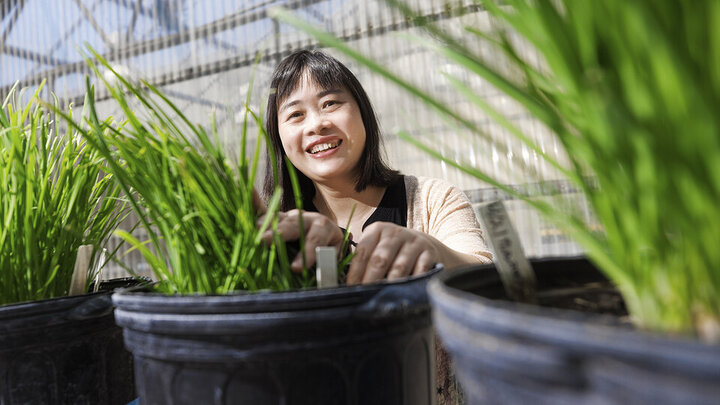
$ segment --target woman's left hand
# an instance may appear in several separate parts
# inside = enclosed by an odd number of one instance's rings
[[[393,280],[427,272],[437,263],[441,261],[443,250],[450,250],[439,241],[424,233],[386,222],[375,222],[366,228],[357,244],[356,254],[352,260],[347,277],[347,284],[354,284],[367,283],[383,279]]]

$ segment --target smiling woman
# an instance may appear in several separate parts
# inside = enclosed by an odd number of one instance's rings
[[[346,185],[354,185],[356,176],[355,172],[364,150],[366,135],[359,108],[350,93],[345,88],[323,89],[305,72],[296,90],[292,92],[291,98],[280,107],[278,117],[278,128],[283,148],[295,167],[312,180],[314,184],[321,184],[327,187],[342,188]],[[379,186],[371,186],[377,190]]]
[[[278,226],[284,238],[288,240],[298,239],[301,220],[305,231],[305,256],[308,265],[314,263],[314,248],[318,246],[339,245],[343,239],[340,227],[349,225],[356,251],[347,276],[347,284],[366,283],[384,279],[392,280],[426,272],[437,262],[448,268],[489,261],[491,257],[469,201],[459,189],[441,180],[403,175],[389,167],[382,158],[379,126],[369,98],[355,76],[339,61],[321,52],[304,50],[290,55],[279,64],[273,75],[267,109],[266,128],[276,156],[287,157],[298,171],[303,210],[298,210],[293,195],[288,168],[284,159],[267,159],[267,174],[277,170],[277,184],[272,176],[267,176],[264,186],[265,195],[270,196],[277,185],[284,191],[281,207],[285,211]],[[294,271],[302,270],[302,255],[298,254],[291,265]],[[267,240],[273,236],[268,231]]]

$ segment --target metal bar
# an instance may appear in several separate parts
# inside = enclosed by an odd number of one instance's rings
[[[328,20],[325,15],[322,14],[316,10],[309,8],[305,9],[301,10],[303,11],[308,15],[318,20],[320,24],[325,25],[327,24]],[[357,8],[357,5],[354,7]]]
[[[134,56],[142,49],[149,48],[156,51],[168,47],[176,46],[190,41],[193,39],[201,39],[210,36],[219,31],[216,27],[222,27],[226,30],[232,29],[240,25],[263,19],[267,17],[267,9],[258,9],[254,11],[248,12],[244,10],[230,15],[204,25],[182,32],[170,35],[164,38],[158,38],[133,44],[120,50],[121,57]],[[291,0],[286,5],[287,8],[294,9],[299,8],[301,0]],[[314,2],[319,2],[324,0],[311,0]]]
[[[17,57],[27,59],[33,61],[41,60],[53,66],[67,65],[69,63],[63,60],[54,58],[48,55],[42,55],[34,51],[28,49],[5,45],[2,49],[2,53]]]
[[[532,182],[512,185],[512,184],[507,185],[513,190],[527,197],[578,194],[584,192],[576,184],[568,180],[542,180],[537,182]],[[464,190],[464,192],[472,203],[479,203],[500,200],[505,201],[518,200],[517,197],[495,187],[489,187],[485,188],[480,188],[469,190]],[[593,177],[588,177],[587,180],[594,182]],[[594,183],[592,187],[597,187]]]
[[[133,37],[132,34],[134,30],[139,14],[140,15],[142,7],[142,0],[137,0],[133,8],[133,12],[130,23],[129,22],[128,29],[126,35],[126,43],[129,43],[133,41]]]
[[[5,47],[5,43],[17,20],[26,2],[25,0],[21,0],[17,2],[17,7],[13,9],[13,14],[4,31],[0,37],[0,51]]]
[[[154,18],[153,13],[149,8],[138,8],[137,4],[143,1],[139,0],[134,7],[130,5],[131,1],[127,0],[109,0],[117,4],[130,9],[134,8],[138,9],[139,14],[145,16],[149,17]],[[240,13],[246,13],[250,11],[258,9],[278,2],[278,0],[268,0],[261,3],[255,4],[245,9],[238,11]]]
[[[278,64],[280,61],[280,55],[281,55],[280,51],[281,47],[280,40],[280,23],[276,20],[271,21],[273,25],[274,45],[275,49],[272,53],[275,55],[274,64]]]
[[[86,19],[100,36],[103,41],[108,48],[112,50],[115,46],[108,36],[107,36],[102,28],[93,17],[92,12],[85,7],[80,0],[74,0],[74,1]]]
[[[136,13],[140,15],[149,16],[151,15],[151,11],[149,11],[141,6],[142,0],[138,0],[132,4],[132,2],[128,0],[110,0],[119,5],[132,10]]]
[[[126,8],[132,8],[134,12],[127,35],[130,35],[134,26],[137,15],[141,15],[152,18],[156,18],[151,9],[143,8],[141,6],[142,0],[137,0],[134,6],[131,6],[129,0],[110,0]],[[238,11],[234,14],[245,14],[277,2],[277,0],[269,0]],[[226,49],[238,49],[234,46],[220,41],[213,40],[215,45],[220,46]],[[225,31],[221,29],[220,31]],[[316,0],[319,1],[323,0]]]
[[[142,0],[137,0],[134,5],[131,5],[129,0],[110,0],[124,7],[133,10],[133,14],[126,34],[126,41],[127,43],[131,42],[132,36],[132,32],[136,23],[138,15],[149,16],[147,17],[154,18],[152,12],[147,9],[141,7]],[[229,43],[212,38],[211,39],[204,39],[214,45],[227,50],[237,51],[238,47]],[[249,8],[240,11],[241,13],[245,13],[249,11],[277,1],[278,0],[270,0],[264,3],[257,4]],[[183,29],[187,30],[187,26],[183,24]]]
[[[74,22],[69,29],[65,32],[63,36],[54,43],[50,48],[51,49],[50,54],[51,55],[57,51],[58,47],[64,43],[70,36],[74,34],[79,27],[82,20],[82,18],[77,18]],[[95,6],[97,3],[93,4],[93,11]]]
[[[217,106],[218,104],[217,102],[213,102],[204,98],[198,96],[186,94],[181,92],[165,89],[163,89],[163,93],[168,96],[183,100],[188,101],[194,104],[198,104],[210,107]]]

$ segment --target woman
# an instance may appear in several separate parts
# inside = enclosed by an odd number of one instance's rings
[[[355,76],[339,61],[321,52],[304,50],[293,53],[280,63],[273,74],[267,107],[266,128],[277,159],[280,186],[283,192],[279,230],[287,241],[297,239],[299,231],[298,215],[302,215],[306,236],[306,259],[309,265],[315,262],[315,246],[339,246],[344,236],[339,226],[349,225],[356,252],[347,275],[347,284],[367,283],[383,279],[393,280],[429,271],[435,263],[442,263],[449,268],[491,260],[468,198],[458,189],[440,180],[401,175],[387,166],[381,156],[379,127],[369,99]],[[288,157],[298,172],[303,200],[303,213],[296,209],[284,156]],[[272,176],[267,176],[264,186],[265,197],[271,195],[275,187]],[[299,272],[302,267],[302,260],[299,254],[292,262],[292,269]],[[267,174],[272,171],[272,162],[267,158]],[[268,231],[264,237],[269,240],[272,234]]]

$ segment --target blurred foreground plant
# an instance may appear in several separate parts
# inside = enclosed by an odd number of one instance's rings
[[[70,128],[62,128],[56,121],[56,116],[43,107],[38,98],[42,85],[26,105],[21,105],[22,93],[11,92],[0,109],[0,304],[43,299],[68,295],[78,251],[80,245],[93,245],[93,262],[126,213],[125,204],[119,197],[119,189],[110,175],[104,173],[103,158],[98,152],[89,149],[78,132]],[[96,266],[91,265],[86,278],[86,289],[97,274],[90,274]]]
[[[592,211],[604,230],[598,234],[595,225],[565,209],[522,194],[464,162],[458,162],[406,133],[399,135],[440,160],[528,202],[583,245],[588,255],[618,286],[636,323],[648,329],[697,334],[708,337],[720,328],[720,178],[720,2],[711,0],[650,2],[643,0],[578,1],[574,0],[476,0],[493,18],[489,31],[470,25],[451,31],[423,18],[403,2],[388,1],[431,35],[411,38],[513,98],[540,123],[552,131],[567,158],[567,163],[546,155],[542,147],[472,90],[468,81],[443,73],[458,94],[496,122],[560,172],[587,196]],[[334,47],[402,87],[445,116],[479,136],[487,135],[464,114],[449,108],[432,95],[332,37],[282,10],[276,16],[314,35],[322,43]],[[519,46],[528,43],[542,58],[541,64],[527,57]],[[478,52],[480,42],[494,52]]]

